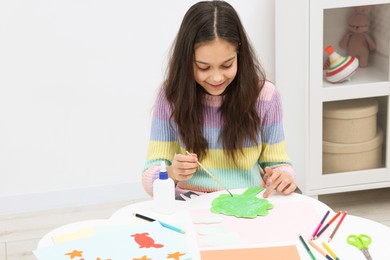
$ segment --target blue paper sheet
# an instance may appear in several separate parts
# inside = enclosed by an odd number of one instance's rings
[[[93,236],[73,241],[38,249],[33,252],[38,260],[67,260],[71,259],[76,260],[148,260],[157,259],[161,260],[166,259],[186,260],[193,259],[188,249],[185,234],[178,233],[163,227],[157,222],[150,222],[143,225],[114,227],[104,232],[97,232]]]

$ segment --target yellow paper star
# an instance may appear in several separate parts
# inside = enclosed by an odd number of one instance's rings
[[[133,258],[133,260],[151,260],[149,257],[148,259],[146,255],[145,255],[141,258]]]
[[[82,257],[82,252],[84,251],[73,250],[73,252],[67,253],[64,255],[69,255],[72,260],[74,257]]]
[[[176,252],[172,254],[168,254],[167,258],[171,258],[177,260],[178,260],[181,258],[179,257],[185,255],[185,253],[181,254],[180,252]]]

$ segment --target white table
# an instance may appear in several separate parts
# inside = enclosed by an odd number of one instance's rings
[[[175,201],[176,210],[174,214],[170,215],[164,215],[156,213],[152,210],[152,200],[132,204],[124,207],[115,212],[109,220],[93,220],[74,223],[60,227],[46,234],[38,243],[38,248],[51,245],[53,236],[65,233],[74,232],[86,228],[111,225],[139,223],[143,221],[133,216],[133,213],[139,213],[158,220],[179,226],[187,231],[186,237],[193,246],[194,254],[199,256],[196,244],[196,233],[193,226],[189,212],[200,209],[209,209],[211,205],[212,200],[224,192],[216,192],[196,197],[186,201]],[[356,248],[347,244],[346,237],[351,234],[359,234],[363,233],[368,234],[372,237],[373,241],[369,248],[369,251],[373,259],[390,259],[390,250],[388,242],[388,238],[390,238],[390,228],[379,223],[366,219],[351,215],[347,215],[332,241],[328,244],[340,259],[355,259],[353,260],[365,259],[364,255]],[[272,193],[268,199],[275,207],[275,208],[286,203],[302,202],[309,203],[317,210],[319,219],[321,219],[324,213],[329,209],[334,216],[335,212],[323,203],[313,198],[295,193],[287,196]],[[296,239],[285,241],[273,241],[269,243],[256,243],[246,246],[264,247],[290,245],[296,245],[301,259],[311,259],[299,239],[297,234]],[[333,230],[340,217],[339,216],[324,234]],[[216,248],[235,248],[236,246],[229,245],[225,246],[206,247],[205,249]],[[311,248],[317,259],[326,259],[315,250]],[[327,236],[316,241],[319,246],[321,241],[326,241]],[[240,194],[245,190],[231,190],[236,194]],[[317,226],[312,226],[313,231]],[[262,197],[260,192],[258,198]],[[304,211],[301,216],[305,216]],[[327,218],[326,223],[331,218]]]

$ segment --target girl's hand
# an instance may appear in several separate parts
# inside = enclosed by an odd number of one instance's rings
[[[266,189],[263,194],[263,198],[267,198],[272,191],[275,190],[279,193],[285,194],[286,195],[291,193],[294,192],[297,187],[297,186],[293,178],[286,172],[278,171],[273,169],[269,167],[267,167],[263,170],[265,170],[265,174],[263,176],[263,181],[262,186],[267,188]]]
[[[171,164],[167,169],[169,177],[173,179],[176,183],[178,182],[187,180],[191,178],[196,171],[198,166],[197,161],[198,159],[196,154],[192,154],[192,156],[188,155],[180,154],[176,154],[173,159]]]

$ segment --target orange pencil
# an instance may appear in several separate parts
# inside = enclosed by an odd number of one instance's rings
[[[322,229],[318,232],[314,238],[315,239],[316,239],[330,226],[335,219],[337,219],[337,218],[341,213],[341,211],[339,211]]]
[[[347,213],[347,212],[346,210],[343,214],[336,227],[328,239],[328,242],[330,242],[333,238],[338,229],[341,224]]]
[[[308,243],[314,248],[322,255],[328,259],[329,260],[333,260],[333,258],[332,258],[324,251],[318,246],[313,242],[315,241],[309,240]]]

